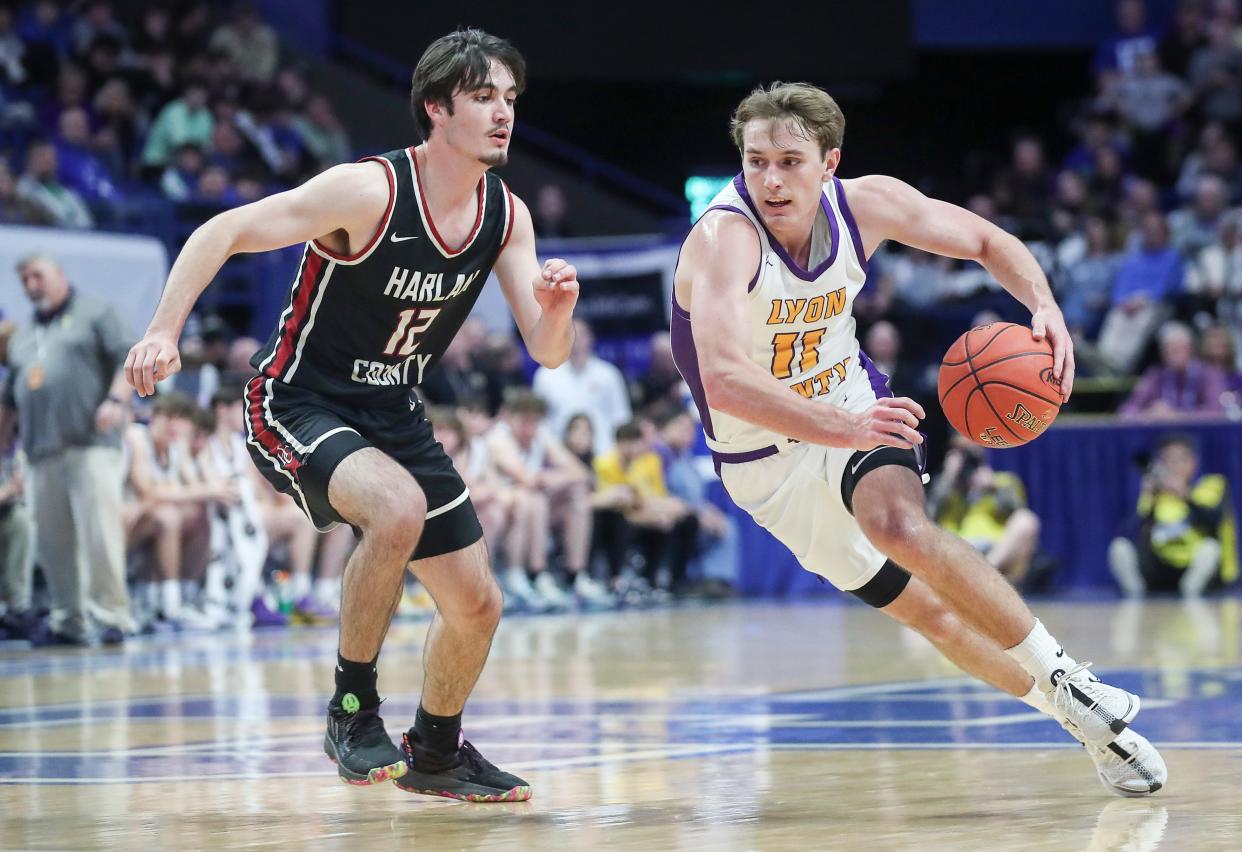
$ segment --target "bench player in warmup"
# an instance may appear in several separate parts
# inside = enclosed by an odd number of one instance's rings
[[[346,522],[362,532],[342,583],[336,689],[328,707],[325,747],[343,779],[359,785],[394,779],[404,790],[478,801],[521,801],[532,794],[526,782],[489,764],[461,735],[461,712],[487,657],[502,608],[502,593],[493,578],[480,525],[463,481],[442,449],[411,389],[439,359],[470,311],[493,267],[527,347],[537,362],[555,368],[569,356],[578,286],[575,268],[558,259],[538,265],[529,209],[489,169],[507,162],[516,98],[524,88],[524,60],[508,42],[470,28],[444,36],[424,51],[412,78],[411,106],[423,144],[331,168],[298,188],[222,213],[195,231],[177,259],[151,325],[126,362],[127,379],[143,396],[180,367],[176,341],[194,302],[230,255],[305,243],[302,260],[278,327],[251,363],[259,373],[246,385],[246,426],[250,455],[264,476],[299,505],[322,531]],[[427,635],[421,707],[399,750],[390,739],[379,715],[376,661],[402,588],[406,563],[434,598],[438,610]]]
[[[1032,312],[1032,335],[1048,339],[1054,349],[1054,373],[1067,399],[1072,388],[1074,365],[1071,341],[1043,273],[1020,241],[964,209],[926,197],[898,179],[877,175],[842,181],[838,177],[845,117],[829,94],[808,84],[776,84],[753,91],[738,107],[732,119],[732,136],[742,156],[742,172],[718,195],[685,240],[675,275],[673,334],[675,359],[690,387],[725,487],[734,500],[792,550],[804,567],[920,632],[960,668],[1051,716],[1086,747],[1104,784],[1119,795],[1146,796],[1162,787],[1168,775],[1160,754],[1128,724],[1139,711],[1139,697],[1099,681],[1054,639],[1008,583],[967,543],[937,526],[927,515],[920,479],[926,466],[918,425],[925,412],[911,399],[893,398],[885,378],[859,349],[850,306],[865,282],[870,254],[889,238],[935,254],[977,261]]]

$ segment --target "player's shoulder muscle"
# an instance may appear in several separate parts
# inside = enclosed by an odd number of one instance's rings
[[[760,240],[755,226],[746,216],[726,210],[714,210],[707,213],[696,223],[683,246],[681,263],[694,279],[722,283],[739,277],[743,283],[750,281],[760,261]]]
[[[904,215],[924,197],[917,189],[902,180],[887,175],[873,174],[850,179],[841,179],[841,185],[855,219],[888,219]]]
[[[343,212],[365,213],[378,211],[381,215],[387,207],[393,190],[391,174],[384,164],[376,160],[367,160],[360,162],[336,165],[312,178],[293,191],[297,196],[296,202],[334,207]]]

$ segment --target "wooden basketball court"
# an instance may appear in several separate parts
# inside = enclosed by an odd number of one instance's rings
[[[5,849],[306,848],[532,849],[1231,850],[1242,848],[1242,661],[1242,604],[1230,598],[1193,604],[1052,603],[1036,607],[1046,624],[1076,655],[1145,699],[1136,727],[1162,748],[1171,773],[1167,787],[1150,799],[1117,799],[1100,786],[1088,757],[1061,730],[1017,701],[965,679],[920,638],[861,606],[835,603],[742,604],[623,613],[506,619],[466,719],[466,734],[490,759],[530,780],[536,796],[523,804],[476,805],[412,796],[389,784],[363,789],[341,784],[320,746],[336,636],[333,629],[146,639],[118,651],[0,652],[0,847]],[[398,736],[417,708],[423,623],[395,625],[380,663],[389,733]]]

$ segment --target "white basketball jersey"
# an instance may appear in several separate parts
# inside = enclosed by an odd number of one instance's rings
[[[749,355],[753,361],[793,391],[815,401],[844,406],[851,387],[859,386],[880,394],[883,377],[860,352],[851,306],[866,280],[867,268],[859,234],[839,180],[834,178],[825,185],[813,228],[808,270],[798,265],[764,225],[747,191],[741,174],[712,200],[708,210],[726,209],[747,217],[755,227],[762,245],[759,265],[749,291],[750,304]],[[786,437],[706,406],[692,335],[713,333],[711,329],[689,326],[690,315],[674,304],[674,354],[699,407],[710,448],[723,453],[743,453],[785,443]]]

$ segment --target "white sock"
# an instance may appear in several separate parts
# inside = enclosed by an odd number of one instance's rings
[[[321,603],[334,606],[339,605],[340,595],[340,577],[336,578],[320,578],[315,581],[313,595],[316,600]]]
[[[1076,661],[1070,657],[1037,619],[1033,628],[1026,638],[1016,646],[1005,651],[1035,679],[1035,686],[1043,692],[1048,693],[1054,689],[1053,674],[1059,676],[1076,665]]]
[[[311,587],[311,579],[309,573],[293,573],[290,579],[290,591],[295,602],[300,601],[304,598],[309,595]]]
[[[160,602],[163,615],[167,618],[175,618],[180,614],[181,606],[181,589],[180,582],[176,580],[165,580],[160,583]]]
[[[1053,709],[1045,693],[1042,691],[1033,683],[1029,691],[1024,696],[1019,696],[1019,700],[1036,710],[1046,715],[1054,716]]]
[[[180,581],[181,593],[181,599],[183,603],[195,601],[198,585],[195,581],[187,580]]]

